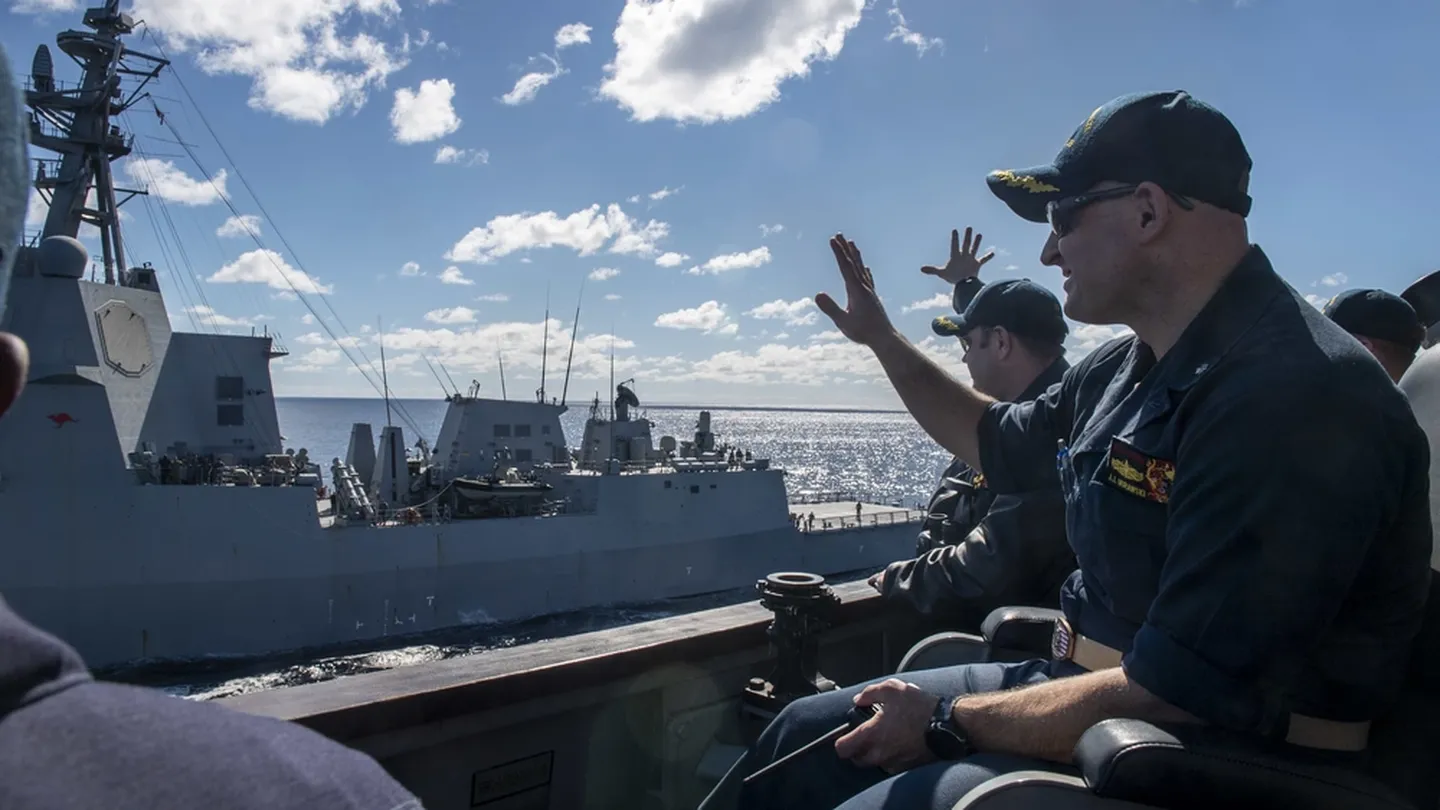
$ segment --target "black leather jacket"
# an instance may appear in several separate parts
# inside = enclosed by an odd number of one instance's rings
[[[983,476],[961,460],[953,459],[929,505],[928,515],[917,538],[917,558],[893,563],[886,568],[882,592],[887,601],[906,605],[929,619],[960,628],[975,628],[992,609],[1009,605],[1057,606],[1060,586],[1076,565],[1065,531],[1065,503],[1055,470],[1048,471],[1054,485],[1030,492],[998,495],[985,486]],[[1017,401],[1032,400],[1059,381],[1069,365],[1062,357],[1042,372]]]

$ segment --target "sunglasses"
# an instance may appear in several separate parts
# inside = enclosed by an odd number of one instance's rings
[[[1138,184],[1122,186],[1074,195],[1049,202],[1046,207],[1047,220],[1057,237],[1063,237],[1073,230],[1075,218],[1081,210],[1095,203],[1131,196],[1138,188]],[[1174,199],[1179,206],[1186,210],[1193,210],[1193,204],[1187,197],[1167,191],[1167,195]]]

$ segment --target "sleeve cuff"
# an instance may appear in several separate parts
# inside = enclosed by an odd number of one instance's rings
[[[1128,677],[1158,698],[1210,724],[1240,732],[1262,732],[1259,709],[1253,687],[1247,682],[1231,677],[1147,622],[1135,636],[1131,651],[1123,657],[1122,666]]]

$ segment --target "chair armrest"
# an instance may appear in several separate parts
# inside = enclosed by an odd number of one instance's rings
[[[1041,657],[1050,657],[1052,636],[1056,622],[1063,618],[1064,614],[1060,610],[1032,607],[1015,606],[998,608],[988,615],[982,626],[982,637],[993,647],[1021,651]]]
[[[1073,755],[1089,787],[1099,796],[1161,807],[1291,807],[1313,810],[1414,810],[1413,806],[1385,785],[1357,770],[1302,761],[1284,746],[1211,727],[1188,724],[1157,725],[1130,719],[1111,719],[1094,725],[1081,736]]]

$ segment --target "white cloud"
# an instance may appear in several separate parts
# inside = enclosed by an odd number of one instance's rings
[[[221,237],[244,237],[252,234],[259,236],[261,228],[261,219],[255,215],[241,215],[228,217],[223,224],[217,229],[216,234]]]
[[[658,327],[682,330],[700,330],[706,333],[733,334],[738,330],[738,326],[730,321],[724,306],[717,301],[710,300],[694,308],[682,309],[660,315],[653,324]]]
[[[672,189],[665,187],[649,194],[648,197],[651,201],[659,201],[678,193],[680,189]]]
[[[611,293],[605,295],[604,299],[608,301],[614,301],[621,300],[621,296],[618,294]]]
[[[933,296],[924,300],[916,301],[903,307],[901,312],[906,313],[914,311],[948,308],[951,304],[951,295],[943,293],[937,293]]]
[[[78,9],[80,0],[17,0],[10,10],[14,13],[33,13],[37,14],[67,11]]]
[[[906,20],[899,7],[898,0],[894,0],[888,14],[894,26],[890,33],[886,36],[886,41],[893,41],[897,40],[916,49],[917,55],[923,57],[926,51],[935,47],[943,48],[944,41],[938,37],[927,37],[910,29]]]
[[[463,124],[453,108],[455,85],[447,79],[427,79],[420,83],[418,90],[403,88],[396,90],[393,107],[390,116],[395,142],[403,144],[411,144],[436,140],[452,134]]]
[[[557,51],[578,44],[588,44],[591,40],[589,34],[592,28],[584,23],[573,23],[562,26],[555,34],[555,47]]]
[[[834,59],[841,51],[847,33],[859,23],[866,0],[805,0],[801,2],[755,2],[751,0],[693,0],[687,4],[670,0],[627,0],[613,35],[618,50],[613,62],[605,66],[606,77],[598,89],[601,96],[614,101],[637,121],[670,120],[705,123],[745,118],[777,100],[784,81],[808,75],[813,61]]]
[[[655,258],[655,264],[662,267],[676,267],[690,259],[689,255],[676,252],[666,252]]]
[[[541,89],[555,79],[567,72],[556,59],[546,54],[541,54],[534,58],[548,62],[551,66],[549,70],[533,71],[522,75],[516,82],[512,89],[501,97],[502,103],[513,106],[527,103],[533,100]]]
[[[219,201],[226,192],[227,173],[224,169],[217,170],[209,181],[193,178],[177,167],[171,161],[152,158],[132,158],[124,162],[125,171],[133,183],[144,186],[149,193],[166,201],[193,206],[203,206]]]
[[[313,315],[309,313],[306,313],[301,316],[300,321],[302,324],[309,325],[314,325],[315,319]]]
[[[254,320],[250,318],[236,318],[223,315],[208,306],[198,305],[186,308],[186,312],[192,315],[198,322],[215,327],[248,327],[254,325]]]
[[[767,238],[773,234],[777,234],[784,231],[784,225],[779,223],[772,225],[761,224],[759,227],[762,233],[762,238]]]
[[[598,268],[589,274],[588,278],[593,281],[605,281],[614,278],[620,274],[620,270],[613,268]]]
[[[488,150],[482,149],[467,149],[459,148],[448,145],[442,145],[437,149],[434,160],[435,164],[450,164],[468,166],[487,164],[490,156]]]
[[[452,265],[448,267],[440,274],[439,279],[443,284],[458,285],[474,285],[474,281],[464,276],[463,272],[457,267]]]
[[[783,319],[786,325],[793,326],[806,326],[815,324],[819,314],[814,308],[813,299],[803,298],[790,302],[780,299],[762,304],[750,310],[746,314],[757,319]]]
[[[385,44],[370,34],[354,30],[368,25],[393,23],[401,11],[397,0],[136,0],[129,13],[163,35],[172,52],[193,52],[196,63],[207,73],[239,75],[252,79],[249,106],[297,121],[322,124],[345,108],[361,109],[373,88],[383,87],[388,76],[409,64],[397,52],[403,48]]]
[[[425,320],[435,323],[449,325],[475,322],[475,311],[467,307],[457,306],[458,307],[442,308],[430,311],[423,316]]]
[[[818,342],[835,341],[841,341],[846,340],[843,334],[837,330],[827,330],[811,335],[808,340]]]
[[[314,346],[325,345],[330,342],[329,338],[318,332],[311,332],[302,334],[295,339],[295,342],[304,345],[310,345]]]
[[[541,248],[562,247],[573,249],[580,256],[592,255],[609,243],[611,253],[649,256],[659,252],[654,243],[668,236],[668,223],[651,220],[643,224],[626,214],[618,204],[611,203],[602,213],[600,205],[596,204],[562,217],[553,211],[529,212],[494,217],[484,226],[473,229],[454,245],[446,255],[448,260],[460,262],[489,263],[515,252]]]
[[[304,294],[328,294],[333,292],[333,285],[320,284],[305,273],[288,265],[277,252],[266,249],[258,249],[244,253],[233,262],[226,265],[206,280],[212,283],[259,283],[278,290],[290,290],[293,283],[295,289]]]
[[[476,297],[475,300],[482,302],[506,302],[510,300],[508,294],[502,293],[491,293],[489,294],[484,294]]]
[[[340,362],[343,356],[342,350],[335,348],[315,348],[295,358],[296,364],[284,366],[284,370],[292,372],[310,372],[325,371]]]
[[[1342,272],[1338,272],[1333,274],[1327,275],[1321,278],[1319,283],[1324,286],[1334,287],[1342,285],[1348,282],[1348,276]]]
[[[703,264],[691,268],[684,272],[691,275],[702,275],[709,274],[714,275],[738,269],[753,268],[769,263],[772,258],[768,247],[762,246],[756,249],[743,253],[726,254],[713,257]]]
[[[416,276],[421,275],[421,267],[416,261],[407,261],[402,267],[400,271],[400,276]]]
[[[1330,299],[1327,297],[1317,295],[1312,293],[1304,296],[1305,300],[1316,309],[1323,312],[1325,306]]]

